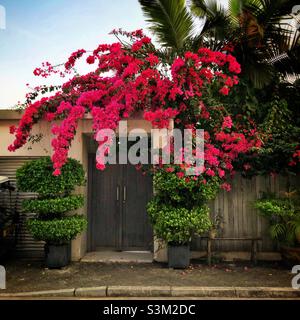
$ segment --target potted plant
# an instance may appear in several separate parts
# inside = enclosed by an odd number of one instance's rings
[[[190,263],[190,242],[194,234],[201,234],[207,231],[211,226],[211,222],[209,216],[209,210],[207,206],[197,207],[189,209],[180,206],[178,207],[174,207],[160,202],[159,198],[155,197],[148,205],[148,213],[152,222],[155,234],[162,239],[168,244],[168,266],[171,268],[187,268]]]
[[[166,242],[168,246],[168,264],[170,268],[188,268],[190,261],[190,244],[191,240],[194,235],[200,235],[208,231],[212,228],[212,223],[209,216],[209,209],[205,203],[209,199],[213,198],[219,188],[219,181],[216,177],[209,180],[205,185],[195,179],[178,175],[176,169],[172,170],[168,170],[168,168],[163,168],[155,172],[153,181],[154,183],[155,196],[149,203],[147,209],[156,236]]]
[[[255,206],[263,216],[267,218],[270,224],[270,234],[271,238],[279,243],[283,261],[288,266],[296,264],[300,262],[300,204],[298,192],[290,192],[278,197],[271,195],[264,195],[264,197],[255,202]]]
[[[84,199],[82,195],[72,193],[76,186],[81,186],[84,182],[84,172],[81,164],[76,160],[69,158],[67,162],[62,169],[60,176],[53,176],[53,169],[50,157],[46,157],[28,162],[22,167],[17,170],[17,186],[20,191],[37,193],[37,197],[33,199],[24,200],[22,204],[23,211],[35,213],[35,217],[27,220],[27,228],[36,240],[45,242],[45,263],[48,268],[60,268],[66,266],[70,261],[70,241],[76,238],[76,236],[84,230],[87,224],[86,217],[76,214],[69,213],[84,206]]]

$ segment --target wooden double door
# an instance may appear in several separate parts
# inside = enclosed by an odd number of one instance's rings
[[[149,175],[143,175],[141,171],[136,170],[135,166],[128,164],[124,165],[118,164],[111,164],[103,171],[97,170],[95,164],[95,154],[89,154],[89,182],[88,186],[89,192],[89,250],[152,250],[153,238],[152,230],[146,210],[146,205],[151,198],[153,190],[152,179]]]

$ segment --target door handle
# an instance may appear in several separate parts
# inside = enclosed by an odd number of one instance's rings
[[[116,197],[117,199],[115,200],[119,201],[119,186],[118,184],[116,191]]]
[[[127,189],[126,191],[126,187],[124,184],[123,189],[123,202],[126,202],[126,195]]]

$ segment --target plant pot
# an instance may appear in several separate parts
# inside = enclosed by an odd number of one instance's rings
[[[170,245],[169,243],[168,248],[168,264],[169,268],[182,269],[184,269],[188,267],[190,263],[190,248],[189,244],[185,245]]]
[[[71,257],[71,253],[70,246],[69,244],[55,245],[50,244],[46,244],[45,247],[45,261],[46,267],[51,268],[60,268],[64,267],[69,264]]]
[[[295,265],[300,264],[300,247],[293,247],[281,246],[281,252],[282,260],[285,266],[286,266],[289,268],[293,267]]]

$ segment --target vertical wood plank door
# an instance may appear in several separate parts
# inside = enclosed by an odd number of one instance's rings
[[[151,176],[142,174],[142,172],[137,170],[133,165],[128,164],[126,165],[122,165],[123,180],[122,205],[122,246],[123,250],[152,249],[153,237],[152,230],[146,208],[147,203],[151,200],[153,187],[152,184],[152,180]]]
[[[88,183],[89,203],[89,214],[88,218],[89,230],[90,250],[96,250],[100,247],[107,248],[118,248],[119,234],[119,230],[118,226],[119,222],[119,217],[120,205],[117,199],[117,189],[119,186],[120,167],[117,165],[108,165],[105,171],[100,171],[95,168],[95,156],[90,154],[89,161],[89,172]]]
[[[97,170],[95,166],[95,154],[89,154],[89,161],[88,191],[89,203],[89,228],[88,232],[89,246],[89,251],[100,250],[151,250],[153,239],[152,230],[146,210],[146,206],[152,195],[152,178],[148,175],[145,176],[132,165],[108,165],[104,171]]]

